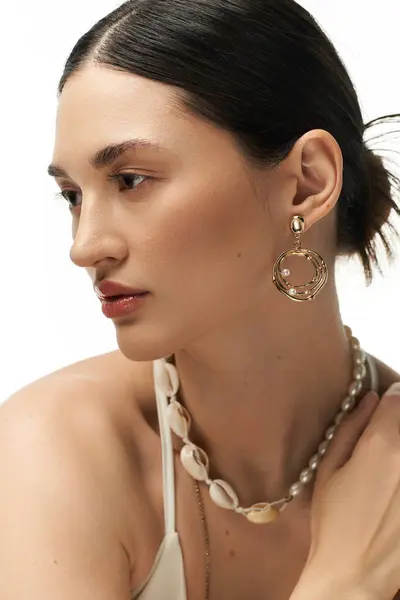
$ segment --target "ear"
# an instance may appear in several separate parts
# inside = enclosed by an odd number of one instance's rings
[[[313,130],[308,132],[297,141],[290,155],[291,167],[295,172],[298,184],[296,193],[292,201],[292,215],[299,214],[305,219],[305,232],[334,208],[340,196],[343,184],[343,156],[339,145],[333,136],[325,130]]]

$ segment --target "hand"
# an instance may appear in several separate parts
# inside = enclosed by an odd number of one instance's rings
[[[311,582],[311,574],[319,573],[317,583],[324,577],[329,581],[343,584],[343,589],[355,589],[363,597],[373,600],[391,600],[400,588],[400,384],[394,384],[380,401],[376,393],[367,394],[354,411],[344,419],[319,469],[313,494],[311,516],[311,546],[308,559],[301,580]]]

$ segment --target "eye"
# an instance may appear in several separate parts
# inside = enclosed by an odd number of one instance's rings
[[[75,191],[71,190],[63,190],[60,192],[55,193],[55,199],[62,198],[63,198],[68,201],[69,207],[70,209],[74,208],[78,205],[75,204],[76,200],[76,196],[80,194],[79,193]]]
[[[141,184],[135,185],[135,181],[137,178],[145,180],[151,179],[150,177],[136,174],[137,173],[120,173],[120,174],[108,176],[107,179],[111,181],[116,181],[122,184],[118,186],[120,192],[134,191],[136,187]],[[79,192],[72,190],[65,189],[55,194],[55,197],[58,198],[62,197],[68,202],[70,210],[78,207],[77,201],[77,197],[81,195]]]
[[[141,175],[134,173],[119,173],[121,174],[113,175],[109,176],[108,179],[114,181],[123,181],[122,188],[120,191],[128,191],[136,188],[137,186],[134,185],[135,179],[140,178],[145,180],[150,178],[149,177]],[[133,183],[133,188],[132,186]]]

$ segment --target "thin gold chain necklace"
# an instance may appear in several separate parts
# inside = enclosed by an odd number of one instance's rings
[[[202,526],[204,541],[205,565],[205,580],[204,587],[205,591],[204,600],[209,600],[210,596],[210,585],[211,563],[211,556],[209,535],[209,531],[206,518],[204,505],[202,499],[201,492],[198,480],[193,479],[194,484],[196,493],[197,501],[199,508]],[[171,364],[175,365],[174,356],[171,356]]]
[[[209,600],[210,594],[210,586],[211,558],[209,537],[209,533],[206,519],[205,514],[204,505],[202,500],[201,493],[198,481],[194,480],[198,504],[199,506],[204,536],[205,550],[205,600]]]

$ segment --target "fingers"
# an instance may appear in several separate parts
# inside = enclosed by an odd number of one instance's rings
[[[385,396],[390,395],[396,395],[400,394],[400,382],[395,382],[388,390],[385,394]]]
[[[351,457],[353,450],[371,419],[379,403],[379,395],[375,392],[370,392],[363,398],[352,412],[346,416],[338,428],[325,456],[317,473],[316,482],[317,485],[323,487],[335,472],[342,467]]]
[[[371,437],[378,438],[387,445],[400,447],[400,381],[390,387],[380,400],[375,392],[368,393],[357,406],[341,423],[330,445],[317,474],[316,482],[317,486],[323,486],[337,470],[344,466],[350,459],[354,453],[361,451],[364,441]]]
[[[400,381],[391,386],[383,396],[376,409],[367,428],[364,433],[365,438],[372,436],[372,435],[381,437],[389,443],[393,443],[397,446],[400,446]]]

